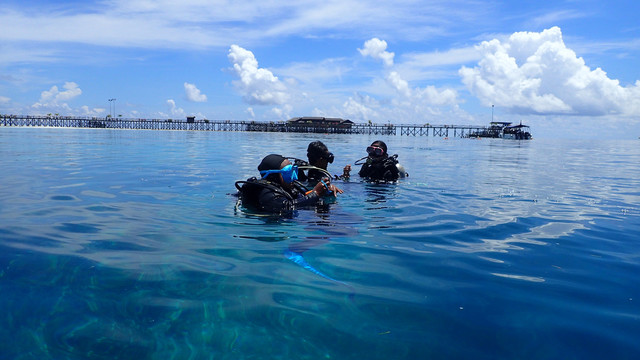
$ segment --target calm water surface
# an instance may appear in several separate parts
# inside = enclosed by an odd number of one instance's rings
[[[305,158],[307,143],[320,138],[336,155],[333,172],[365,155],[363,150],[375,137],[341,135],[1,128],[0,143],[0,359],[618,359],[638,359],[640,349],[640,141],[584,141],[552,140],[516,141],[397,137],[382,137],[411,174],[409,178],[393,185],[363,184],[356,175],[350,182],[335,183],[346,192],[325,210],[300,210],[287,219],[260,216],[236,207],[234,182],[256,175],[260,158],[272,152]],[[290,258],[291,251],[302,254],[302,258]]]

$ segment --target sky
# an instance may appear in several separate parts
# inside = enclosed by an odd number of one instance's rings
[[[159,0],[72,0],[68,1],[4,0],[0,4],[0,114],[95,116],[114,116],[149,119],[183,119],[193,114],[197,119],[224,120],[281,121],[300,116],[340,117],[360,123],[488,125],[491,120],[529,124],[534,137],[638,139],[640,132],[640,1],[575,0],[547,2],[535,1],[426,0],[366,1],[344,0],[307,1]]]

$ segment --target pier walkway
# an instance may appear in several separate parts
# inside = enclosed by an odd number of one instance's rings
[[[270,122],[219,120],[201,120],[193,121],[162,119],[136,119],[56,116],[0,115],[0,126],[31,127],[95,128],[150,130],[182,130],[205,131],[248,131],[271,132],[324,133],[422,136],[447,137],[468,137],[472,134],[481,132],[487,128],[483,126],[473,125],[435,125],[427,124],[423,125],[411,124],[380,124],[354,123],[347,126],[343,125],[311,124],[294,124],[286,121]]]

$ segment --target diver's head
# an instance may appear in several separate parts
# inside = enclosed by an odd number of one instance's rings
[[[285,187],[290,187],[291,183],[297,179],[298,170],[297,166],[291,164],[291,162],[283,156],[275,154],[270,154],[263,159],[258,168],[263,179],[280,184]]]
[[[320,141],[315,141],[308,144],[307,155],[310,164],[317,167],[321,168],[326,169],[329,163],[333,163],[334,155],[330,152],[325,144]]]
[[[366,149],[369,156],[373,158],[376,158],[383,157],[387,156],[387,148],[386,144],[382,141],[380,140],[376,140]]]

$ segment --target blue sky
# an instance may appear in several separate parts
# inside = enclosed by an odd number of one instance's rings
[[[52,1],[4,0],[0,6],[0,113],[107,116],[114,109],[117,115],[135,118],[183,118],[190,114],[205,119],[273,121],[308,115],[349,118],[355,122],[437,124],[487,124],[492,120],[522,122],[531,125],[535,136],[581,138],[638,138],[640,131],[640,1],[483,1],[461,0],[431,1],[298,1],[294,3],[264,0],[254,1],[159,0]]]

